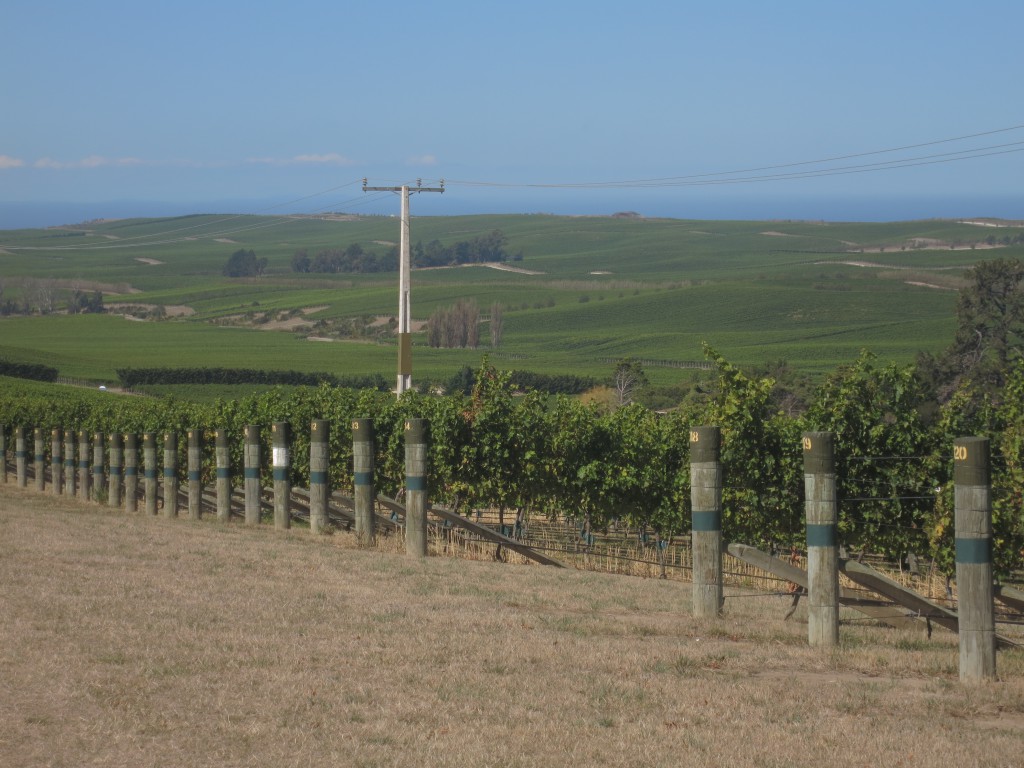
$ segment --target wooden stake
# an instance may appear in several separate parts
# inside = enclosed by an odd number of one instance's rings
[[[17,483],[18,487],[23,488],[27,487],[27,460],[25,431],[24,427],[17,427],[15,430],[15,450],[16,472]]]
[[[157,462],[156,435],[152,432],[145,432],[143,438],[144,481],[145,511],[147,515],[156,516],[158,511],[157,492]]]
[[[243,456],[244,460],[243,470],[244,474],[245,522],[250,525],[256,525],[260,523],[261,510],[260,497],[261,493],[260,476],[260,430],[258,426],[252,425],[246,425],[245,430]]]
[[[956,571],[959,604],[959,674],[961,681],[973,682],[996,679],[996,655],[992,566],[992,520],[989,439],[982,437],[963,437],[954,440],[955,523]]]
[[[58,428],[51,429],[51,490],[54,495],[61,495],[63,491],[63,473],[62,450],[62,431]]]
[[[373,419],[363,418],[352,421],[353,442],[354,495],[355,511],[355,526],[357,541],[362,546],[371,547],[375,542],[375,522],[374,507],[375,493],[374,480],[375,440]]]
[[[124,478],[125,512],[132,513],[137,512],[138,490],[138,457],[137,436],[134,432],[124,434]]]
[[[199,429],[191,429],[187,431],[188,448],[187,465],[188,479],[188,517],[192,520],[200,520],[202,515],[202,435]]]
[[[175,519],[178,515],[178,491],[179,487],[178,470],[177,436],[175,432],[166,432],[163,437],[163,516]]]
[[[330,495],[329,470],[329,450],[330,422],[325,420],[312,420],[311,425],[310,448],[310,529],[313,534],[325,533],[328,529],[328,499]]]
[[[839,643],[839,616],[838,545],[837,535],[838,511],[833,441],[835,436],[829,432],[806,432],[803,436],[808,563],[808,635],[810,646],[833,647]]]
[[[722,489],[722,469],[719,459],[721,435],[719,427],[701,426],[690,430],[690,459],[692,523],[693,616],[699,618],[713,618],[720,614],[723,604],[721,507]]]
[[[424,419],[409,419],[405,423],[406,495],[406,515],[405,520],[406,554],[415,558],[424,558],[427,554],[427,527],[426,522],[428,458],[427,434],[429,429],[429,422]]]
[[[276,529],[284,530],[290,528],[290,515],[289,502],[291,489],[290,478],[290,464],[288,430],[288,424],[284,422],[274,422],[272,426],[272,465],[274,496],[274,520]]]
[[[117,508],[121,506],[121,491],[123,476],[123,445],[121,433],[111,433],[108,437],[110,472],[108,486],[108,506]]]
[[[45,491],[46,482],[45,477],[45,459],[44,436],[42,428],[36,427],[34,430],[34,463],[35,485],[37,491],[41,492]]]
[[[220,521],[226,523],[230,520],[230,499],[232,491],[230,471],[230,450],[227,431],[222,428],[215,431],[216,494],[217,502],[217,516]]]

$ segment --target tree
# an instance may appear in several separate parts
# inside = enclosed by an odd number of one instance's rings
[[[80,290],[75,290],[70,299],[68,305],[68,310],[69,314],[102,313],[105,311],[102,293],[97,290],[90,295]]]
[[[494,302],[491,307],[490,333],[491,339],[491,347],[496,349],[500,346],[503,335],[503,307],[499,302]]]
[[[939,395],[947,396],[961,379],[967,379],[979,387],[983,393],[994,393],[1005,385],[1008,373],[1015,361],[1022,359],[1021,346],[1024,341],[1024,261],[999,259],[979,263],[968,272],[970,284],[961,291],[956,311],[957,328],[954,342],[938,362],[935,373],[944,382]]]
[[[616,405],[621,407],[630,404],[640,390],[647,386],[649,382],[640,362],[633,358],[624,358],[617,363],[613,378],[613,385],[616,396]]]
[[[267,258],[257,258],[253,250],[239,249],[230,256],[223,270],[223,274],[228,277],[240,277],[259,276],[263,274],[267,265]]]
[[[479,308],[474,300],[459,300],[455,305],[446,308],[440,307],[433,312],[428,322],[428,342],[431,347],[440,348],[477,348],[479,344]]]
[[[291,262],[292,271],[299,273],[306,273],[310,272],[311,266],[311,260],[306,249],[300,249],[293,254]]]

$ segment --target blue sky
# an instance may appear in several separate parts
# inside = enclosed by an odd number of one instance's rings
[[[207,209],[253,212],[276,205],[295,211],[336,210],[394,212],[396,200],[359,192],[364,175],[375,185],[447,178],[447,194],[418,196],[416,214],[495,212],[607,213],[629,209],[650,215],[777,218],[893,218],[982,215],[1024,218],[1024,144],[983,150],[1024,141],[1024,2],[1000,2],[684,2],[467,2],[360,2],[297,0],[288,3],[5,0],[0,9],[0,110],[0,203],[18,211],[42,203],[74,204],[96,215],[125,215],[132,206],[151,205],[151,213]],[[716,174],[903,147],[1008,128],[1015,130],[892,153],[737,176],[762,176],[962,152],[965,160],[889,170],[699,186],[543,187]]]

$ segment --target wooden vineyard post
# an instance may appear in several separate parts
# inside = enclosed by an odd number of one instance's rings
[[[996,676],[996,656],[992,554],[992,516],[990,474],[990,447],[988,437],[963,437],[954,440],[955,525],[955,550],[959,624],[959,678],[965,682],[994,680]]]
[[[27,465],[26,444],[25,431],[24,427],[17,427],[15,430],[15,456],[17,485],[21,488],[27,487]]]
[[[163,513],[165,517],[174,518],[178,517],[178,491],[179,487],[178,476],[177,436],[176,432],[166,432],[164,436],[163,452],[164,456],[163,469]]]
[[[426,518],[428,462],[427,458],[429,421],[425,419],[409,419],[405,423],[406,502],[405,531],[407,555],[417,558],[424,558],[427,554],[427,531]]]
[[[156,516],[158,511],[157,494],[157,460],[156,435],[152,432],[145,432],[143,438],[144,481],[145,511],[147,515]]]
[[[803,445],[808,562],[808,635],[810,646],[833,647],[839,643],[839,616],[838,549],[837,533],[838,513],[834,453],[834,435],[829,432],[808,432],[803,434]]]
[[[87,501],[91,498],[89,447],[88,437],[84,430],[80,430],[78,434],[78,472],[79,486],[78,491],[80,500]]]
[[[116,508],[121,507],[121,493],[123,474],[123,441],[120,433],[116,432],[108,435],[109,459],[110,469],[108,487],[108,506]]]
[[[71,497],[76,497],[76,472],[75,449],[75,430],[65,429],[64,434],[64,495]]]
[[[374,476],[375,442],[373,419],[363,418],[352,421],[353,441],[355,528],[357,541],[360,546],[372,547],[375,542],[375,522],[374,507],[375,499]]]
[[[7,484],[8,480],[7,457],[7,439],[4,426],[0,423],[0,484]]]
[[[721,505],[722,493],[722,468],[719,460],[720,448],[720,428],[712,426],[700,426],[690,432],[690,461],[692,516],[692,531],[693,615],[697,618],[713,618],[720,614],[723,604]]]
[[[102,496],[106,490],[104,479],[104,438],[102,433],[98,432],[93,434],[92,449],[92,493],[94,501],[100,502]]]
[[[291,489],[289,476],[290,470],[289,441],[289,428],[287,422],[273,422],[272,427],[272,470],[274,497],[274,521],[275,529],[285,530],[290,528],[290,514],[289,505]]]
[[[61,495],[63,491],[63,471],[62,448],[62,431],[58,428],[51,429],[51,490],[54,495]]]
[[[328,499],[330,495],[329,478],[329,422],[325,420],[312,420],[311,425],[310,452],[310,529],[312,534],[319,534],[327,531],[328,521]]]
[[[215,431],[216,496],[217,502],[217,516],[219,520],[226,523],[230,520],[231,479],[230,474],[230,450],[227,431],[222,428]]]
[[[258,426],[252,425],[246,425],[244,432],[244,444],[243,448],[244,468],[244,493],[245,523],[251,525],[259,524],[261,515],[260,504],[261,489],[260,484],[260,431]]]
[[[124,483],[125,511],[129,513],[137,513],[138,487],[138,457],[137,436],[134,432],[124,434]]]
[[[201,432],[196,429],[188,429],[187,434],[188,445],[187,450],[188,497],[188,517],[192,520],[200,520],[202,515],[202,449]]]
[[[46,484],[45,475],[45,459],[44,436],[43,429],[39,427],[35,427],[33,436],[34,438],[34,452],[33,456],[34,460],[35,487],[37,491],[44,492]]]

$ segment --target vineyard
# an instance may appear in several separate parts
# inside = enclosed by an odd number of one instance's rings
[[[328,386],[280,389],[235,400],[200,404],[63,388],[32,382],[6,380],[0,398],[0,423],[8,432],[18,426],[132,433],[196,430],[208,436],[218,429],[240,436],[245,426],[286,422],[299,426],[320,418],[331,421],[329,483],[332,488],[353,488],[352,446],[346,426],[355,418],[373,418],[376,430],[375,484],[382,493],[395,497],[404,485],[403,423],[411,417],[429,421],[431,500],[467,517],[485,515],[498,529],[529,531],[550,539],[557,528],[561,547],[593,553],[602,540],[612,549],[631,545],[660,568],[684,563],[674,543],[688,538],[691,512],[687,436],[692,425],[720,425],[725,483],[721,529],[727,541],[742,541],[773,552],[802,546],[805,534],[800,436],[806,430],[834,432],[839,490],[838,542],[852,556],[876,555],[900,567],[910,561],[943,578],[954,571],[951,440],[970,433],[992,438],[995,568],[1005,578],[1021,567],[1024,538],[1020,501],[1024,480],[1024,365],[1011,373],[1000,405],[966,408],[966,393],[957,396],[927,421],[922,413],[919,386],[910,367],[878,364],[869,354],[827,379],[802,417],[785,417],[771,401],[771,380],[749,377],[709,350],[718,374],[718,391],[707,403],[660,414],[633,405],[610,411],[568,397],[516,391],[509,374],[484,363],[471,395],[431,396],[409,393],[397,400],[389,393],[340,389]],[[299,428],[293,438],[290,482],[309,488],[309,435]],[[231,471],[241,472],[242,444],[232,443]],[[203,481],[213,480],[212,449],[207,441]],[[264,477],[269,478],[269,450],[262,453]],[[178,445],[183,469],[187,447]]]

